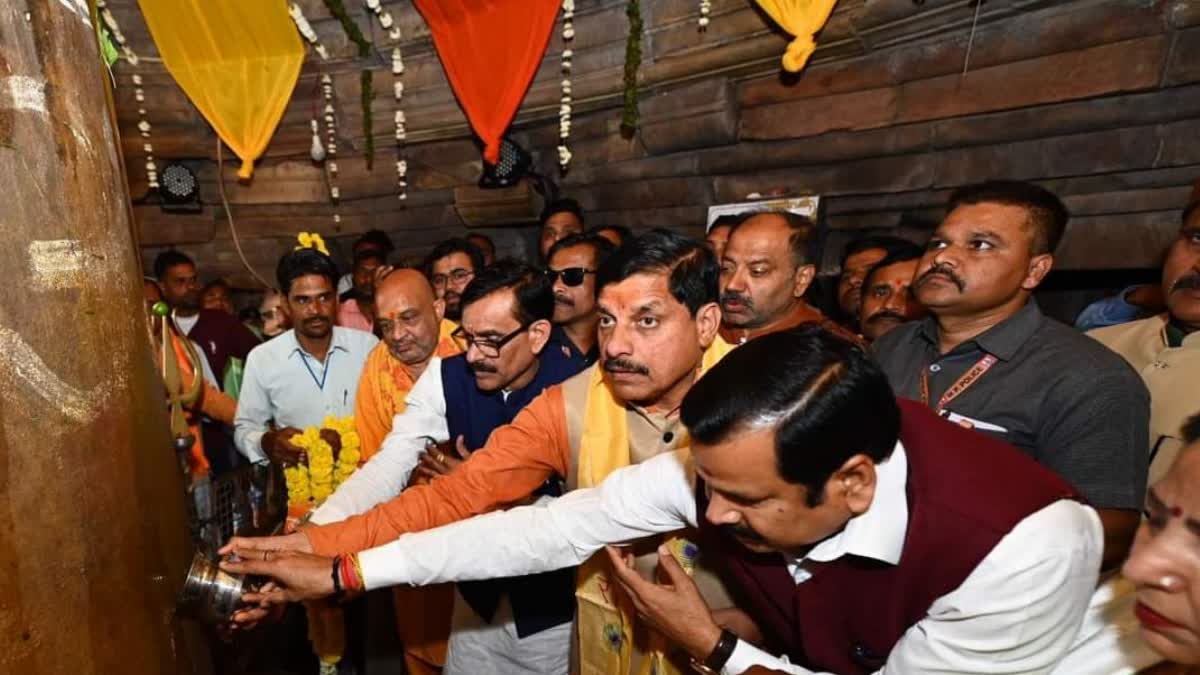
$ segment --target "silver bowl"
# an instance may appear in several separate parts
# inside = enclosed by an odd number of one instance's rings
[[[220,569],[217,563],[207,558],[202,553],[196,553],[186,577],[177,610],[180,615],[208,623],[217,624],[228,622],[241,603],[243,593],[247,588],[245,576],[228,573]]]

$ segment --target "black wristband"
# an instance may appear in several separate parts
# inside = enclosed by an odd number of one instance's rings
[[[704,666],[709,669],[719,672],[724,666],[732,655],[739,640],[738,636],[729,629],[723,629],[717,643],[704,661]]]
[[[334,589],[333,597],[339,600],[343,597],[344,593],[341,582],[340,575],[341,557],[340,555],[333,558],[332,569],[331,575]]]

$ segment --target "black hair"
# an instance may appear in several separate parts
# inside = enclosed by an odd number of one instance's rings
[[[568,198],[556,199],[546,204],[540,216],[539,223],[544,226],[547,220],[552,216],[558,213],[572,213],[579,220],[581,224],[585,223],[583,211],[580,205],[576,200]]]
[[[591,246],[595,259],[594,265],[598,268],[618,249],[611,241],[595,233],[576,233],[563,238],[554,243],[549,250],[546,257],[547,263],[559,250],[581,246]]]
[[[919,260],[923,255],[924,251],[921,247],[914,243],[910,243],[907,247],[899,248],[889,253],[882,259],[869,269],[863,279],[862,287],[864,294],[869,286],[871,278],[876,271],[894,264],[915,260]]]
[[[615,232],[620,240],[621,245],[633,238],[634,234],[630,228],[622,225],[601,225],[588,230],[587,234],[599,235],[602,231],[608,231]]]
[[[203,286],[201,293],[203,295],[213,288],[222,287],[228,292],[232,288],[228,282],[222,278],[216,278]]]
[[[525,327],[539,320],[550,321],[553,315],[554,307],[552,284],[548,277],[526,263],[510,259],[503,259],[478,272],[462,292],[461,306],[464,310],[473,303],[500,290],[511,289],[516,297],[514,318]]]
[[[874,236],[859,237],[845,244],[840,261],[840,269],[844,272],[848,258],[864,251],[877,249],[885,251],[885,256],[890,255],[895,252],[907,250],[915,244],[901,237],[882,235]]]
[[[473,272],[477,274],[484,269],[484,262],[483,255],[479,248],[465,238],[456,237],[444,240],[436,245],[426,257],[422,264],[422,268],[427,277],[432,277],[433,264],[439,260],[455,253],[463,253],[471,260]]]
[[[377,229],[373,229],[366,232],[357,239],[353,244],[352,249],[356,249],[363,244],[368,244],[373,248],[382,252],[385,257],[390,255],[395,250],[395,246],[389,236],[383,231]]]
[[[745,220],[750,215],[754,215],[753,213],[745,212],[734,214],[724,214],[717,217],[709,226],[707,231],[709,232],[718,227],[735,227]]]
[[[668,230],[656,228],[634,238],[619,248],[598,268],[596,292],[608,285],[618,283],[636,274],[649,273],[669,273],[668,290],[676,300],[685,305],[693,316],[706,304],[718,302],[719,293],[719,269],[713,253],[702,242]]]
[[[709,370],[688,392],[681,406],[681,419],[694,442],[710,445],[724,441],[734,434],[767,427],[774,429],[777,471],[786,482],[805,486],[810,508],[823,502],[825,482],[853,455],[864,454],[877,464],[890,457],[899,435],[900,411],[886,376],[861,347],[812,323],[793,329],[764,335],[738,347]]]
[[[1200,412],[1188,418],[1182,426],[1181,431],[1182,438],[1185,444],[1189,445],[1200,441]]]
[[[154,261],[153,266],[155,278],[160,281],[164,280],[168,270],[174,267],[185,264],[195,266],[194,261],[189,256],[175,249],[169,249],[158,254]]]
[[[336,288],[339,275],[335,264],[330,257],[313,248],[300,248],[285,254],[279,261],[276,272],[276,276],[281,292],[285,297],[289,295],[291,286],[294,280],[302,276],[313,275],[323,276],[329,280],[332,287]]]
[[[491,253],[494,257],[496,250],[495,242],[487,235],[480,232],[469,232],[465,238],[470,241],[474,238],[480,239],[486,242],[491,251]]]
[[[1070,214],[1063,202],[1053,193],[1042,187],[1030,182],[1008,180],[994,180],[959,188],[950,195],[947,212],[959,206],[986,203],[995,203],[1020,207],[1026,210],[1028,215],[1027,222],[1035,229],[1031,250],[1034,255],[1053,254],[1062,238]]]
[[[788,242],[794,266],[799,267],[809,264],[809,252],[810,242],[816,231],[816,227],[812,220],[806,216],[782,209],[770,209],[741,214],[741,220],[733,226],[729,234],[730,238],[741,227],[753,218],[766,215],[776,216],[783,219],[789,230]]]
[[[352,269],[356,269],[362,262],[373,259],[378,260],[383,266],[388,264],[387,254],[383,251],[378,249],[366,249],[355,254],[353,260]]]
[[[1181,226],[1186,224],[1192,215],[1200,206],[1200,198],[1197,198],[1186,205],[1181,216]]]

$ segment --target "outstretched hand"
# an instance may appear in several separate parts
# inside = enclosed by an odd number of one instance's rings
[[[313,549],[307,537],[301,532],[296,532],[291,534],[265,537],[233,537],[218,551],[218,555],[225,556],[236,554],[247,559],[261,558],[263,552],[275,552],[292,551],[304,553],[313,553]]]
[[[265,584],[256,590],[243,594],[243,602],[263,609],[285,603],[317,599],[332,595],[335,591],[332,576],[334,558],[293,551],[275,551],[248,549],[238,549],[234,547],[233,555],[220,562],[221,569],[230,573],[267,577],[275,582]],[[245,612],[241,620],[258,620],[262,618],[252,612]],[[239,624],[239,617],[235,615],[234,622]]]
[[[702,660],[709,655],[720,639],[721,631],[694,581],[684,570],[666,546],[658,547],[659,567],[666,575],[669,584],[658,584],[644,579],[633,567],[633,554],[611,546],[605,548],[612,563],[615,580],[631,600],[638,613],[666,637],[683,648],[694,658]]]
[[[442,444],[434,443],[428,444],[424,453],[420,454],[418,466],[413,470],[416,476],[426,482],[440,475],[448,474],[469,458],[472,453],[466,448],[464,437],[460,434],[454,444],[446,443]]]

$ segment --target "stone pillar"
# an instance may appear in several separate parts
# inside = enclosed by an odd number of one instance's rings
[[[107,84],[86,0],[5,0],[0,3],[0,383],[0,672],[27,675],[194,675],[200,671],[187,655],[190,642],[173,614],[176,593],[191,557],[182,480],[169,439],[161,382],[154,368],[145,323],[130,207]]]

